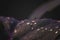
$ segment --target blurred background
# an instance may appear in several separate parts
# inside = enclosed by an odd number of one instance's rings
[[[0,1],[0,16],[9,16],[9,17],[13,17],[20,20],[22,19],[27,19],[30,16],[35,9],[38,8],[38,6],[41,6],[43,4],[52,0],[2,0]],[[60,20],[60,5],[58,5],[57,7],[50,11],[48,11],[43,15],[42,18],[52,18],[52,19],[57,19]],[[0,38],[2,38],[2,39],[4,38],[7,39],[8,36],[7,36],[8,35],[7,32],[0,28],[0,32],[2,32],[0,33]],[[4,27],[2,26],[2,28]],[[2,24],[1,24],[2,25]],[[2,31],[1,30],[2,30]],[[3,34],[2,33],[3,33]],[[1,35],[2,34],[2,35]]]
[[[24,19],[28,18],[35,9],[39,6],[47,2],[52,1],[50,0],[1,0],[0,3],[0,16],[7,16],[14,17],[18,19]],[[42,18],[47,17],[47,18],[60,19],[60,5],[57,6],[57,7],[52,10],[48,12],[47,11],[43,17],[42,15]]]

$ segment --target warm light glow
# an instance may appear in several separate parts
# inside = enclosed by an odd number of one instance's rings
[[[47,28],[44,29],[47,30]]]
[[[51,28],[50,31],[53,31]]]
[[[31,22],[27,22],[27,25],[31,24],[29,23]]]
[[[18,30],[14,30],[14,33],[18,32],[16,31]]]
[[[24,23],[24,21],[21,21],[21,23]]]
[[[37,29],[38,32],[40,29]]]
[[[31,22],[36,22],[34,20]]]
[[[33,23],[36,24],[38,23]]]
[[[59,31],[54,32],[57,34],[58,32]]]
[[[7,17],[7,19],[10,19],[10,17]]]

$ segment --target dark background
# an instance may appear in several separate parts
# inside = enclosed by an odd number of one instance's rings
[[[48,0],[2,0],[0,1],[0,16],[9,16],[9,17],[13,17],[18,19],[24,19],[29,17],[31,13],[39,6],[45,3],[45,2],[48,2]],[[52,18],[52,19],[60,19],[60,6],[57,6],[55,9],[51,10],[52,11],[46,12],[44,16],[42,16],[42,18],[46,18],[47,17],[47,18]],[[4,39],[4,40],[6,39],[7,40],[8,36],[7,36],[8,34],[4,30],[0,28],[2,30],[0,34],[0,39]],[[2,24],[1,25],[2,25]],[[2,26],[3,27],[3,26]]]
[[[50,1],[48,0],[1,0],[0,3],[0,16],[7,16],[14,17],[18,19],[23,19],[28,18],[33,11],[39,6],[46,2]],[[51,11],[50,12],[46,12],[46,14],[42,17],[52,18],[56,19],[60,19],[60,6],[57,7]],[[56,14],[57,14],[57,15],[56,16]]]
[[[43,18],[47,17],[45,18],[51,18],[56,20],[60,20],[60,5],[58,5],[58,6],[50,11],[48,11],[41,17]]]

